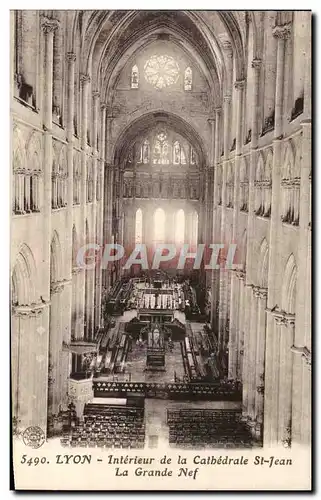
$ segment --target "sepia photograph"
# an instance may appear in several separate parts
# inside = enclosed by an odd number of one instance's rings
[[[10,232],[10,311],[12,490],[137,490],[281,490],[311,491],[312,375],[311,305],[312,119],[312,14],[310,10],[14,10],[10,11]]]

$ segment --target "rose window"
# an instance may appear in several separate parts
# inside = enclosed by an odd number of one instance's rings
[[[157,89],[162,89],[171,85],[177,82],[179,75],[179,67],[176,61],[170,56],[164,55],[159,56],[152,56],[145,64],[144,69],[145,75],[145,79]]]

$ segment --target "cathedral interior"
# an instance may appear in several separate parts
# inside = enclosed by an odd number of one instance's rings
[[[311,435],[311,13],[307,11],[41,11],[11,11],[11,122],[12,126],[11,211],[11,375],[13,431],[17,435],[31,425],[42,427],[48,439],[58,436],[64,446],[98,446],[108,448],[156,448],[162,441],[173,447],[245,447],[310,445]],[[110,259],[109,265],[79,265],[79,251],[87,245],[121,245],[129,255],[137,245],[145,244],[149,252],[164,242],[192,248],[214,244],[236,245],[235,264],[228,268],[224,254],[216,268],[164,265],[157,270]]]

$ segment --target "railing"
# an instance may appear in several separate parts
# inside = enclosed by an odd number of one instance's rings
[[[98,379],[93,379],[93,388],[95,397],[114,396],[123,397],[128,393],[138,393],[147,397],[177,399],[184,399],[219,400],[241,401],[242,393],[240,384],[226,383],[222,384],[204,384],[182,383],[157,383],[135,382],[124,382],[102,381]]]

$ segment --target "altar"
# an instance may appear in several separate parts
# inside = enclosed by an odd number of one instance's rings
[[[148,332],[147,339],[146,364],[146,370],[161,371],[165,371],[165,345],[164,332],[160,324],[151,324],[150,329]]]

